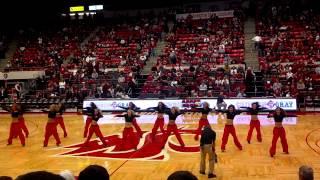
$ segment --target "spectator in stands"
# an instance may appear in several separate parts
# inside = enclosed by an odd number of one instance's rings
[[[239,91],[236,97],[239,98],[245,98],[246,96],[246,95],[243,89],[239,90]]]
[[[60,176],[49,172],[43,171],[34,171],[36,172],[32,172],[22,175],[19,176],[15,179],[18,180],[65,180],[64,178]]]
[[[97,79],[99,76],[99,75],[96,71],[95,69],[94,69],[91,75],[91,76],[93,79]]]
[[[217,104],[218,112],[219,110],[220,112],[222,107],[224,112],[225,111],[227,106],[227,105],[224,101],[225,95],[224,97],[224,92],[221,91],[217,98]]]
[[[313,180],[314,178],[314,173],[312,168],[308,166],[304,165],[300,167],[299,170],[299,180]]]
[[[65,93],[66,83],[64,80],[64,79],[61,78],[59,84],[59,92],[60,94],[64,94]]]
[[[170,52],[169,59],[171,63],[172,64],[176,64],[177,62],[176,52],[174,50]]]
[[[7,90],[3,87],[1,87],[0,90],[0,100],[5,100],[3,99],[8,98],[8,94]]]
[[[190,172],[188,171],[177,171],[173,173],[166,179],[169,180],[198,180],[198,178]]]
[[[205,82],[204,81],[200,84],[199,89],[199,91],[204,95],[208,94],[207,93],[208,88]]]
[[[276,80],[272,86],[272,90],[275,91],[273,92],[280,91],[281,93],[282,85],[277,78]]]
[[[297,90],[305,90],[306,87],[302,79],[300,79],[297,83]]]
[[[320,66],[319,66],[315,68],[315,71],[317,75],[320,75]]]
[[[98,165],[90,165],[80,172],[79,177],[78,175],[78,180],[109,180],[109,174],[107,170],[103,167]]]

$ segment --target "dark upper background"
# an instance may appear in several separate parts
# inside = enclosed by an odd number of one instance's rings
[[[137,0],[0,0],[0,29],[10,29],[32,25],[37,24],[46,24],[51,23],[58,19],[60,14],[64,11],[64,12],[68,11],[68,7],[74,5],[104,4],[105,9],[115,10],[113,9],[136,9],[158,7],[175,6],[185,4],[185,3],[200,2],[200,0]],[[316,4],[318,0],[288,0],[291,1],[303,1],[313,3],[310,6],[315,8],[320,7]],[[213,0],[201,0],[201,2],[208,1],[215,1]],[[276,2],[278,1],[272,0]],[[263,0],[268,1],[270,0]]]

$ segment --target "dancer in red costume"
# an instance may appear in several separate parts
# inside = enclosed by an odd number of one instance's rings
[[[203,108],[197,108],[191,111],[196,112],[201,112],[201,114],[202,114],[198,124],[198,127],[196,131],[195,140],[198,140],[199,138],[199,136],[203,127],[210,124],[209,123],[209,122],[207,117],[210,112],[214,110],[213,109],[212,110],[207,102],[204,102],[203,104]]]
[[[178,107],[172,107],[169,111],[165,111],[165,112],[169,117],[169,121],[167,127],[166,135],[165,137],[165,141],[163,142],[167,142],[168,137],[170,136],[172,132],[174,133],[181,146],[185,146],[185,145],[178,130],[177,126],[175,122],[175,121],[177,118],[179,116],[185,113],[181,112],[180,111]]]
[[[132,124],[136,130],[140,138],[142,138],[143,133],[138,123],[137,122],[136,118],[133,118],[131,124],[132,122]],[[131,110],[135,112],[136,112],[141,109],[134,104],[135,103],[129,102],[128,107],[118,106],[119,107],[126,110]]]
[[[6,145],[11,145],[12,143],[12,139],[15,137],[19,137],[20,141],[22,146],[25,146],[25,138],[22,132],[21,125],[21,124],[18,119],[19,119],[19,112],[17,106],[18,105],[14,103],[12,106],[11,110],[8,111],[11,112],[12,121],[11,123],[9,136],[8,140],[8,144]]]
[[[58,111],[56,118],[57,122],[60,126],[62,129],[64,133],[64,137],[67,137],[67,133],[64,122],[63,116],[62,116],[65,111],[65,106],[61,103],[60,103],[57,105]]]
[[[229,134],[231,134],[233,137],[234,142],[236,146],[237,146],[239,150],[242,150],[242,146],[239,141],[236,134],[235,128],[233,124],[233,120],[236,115],[240,114],[240,112],[237,112],[234,105],[229,105],[228,110],[226,112],[226,116],[227,118],[225,126],[223,135],[222,140],[221,148],[222,152],[225,152],[225,147],[228,141]]]
[[[57,127],[56,114],[58,110],[58,109],[57,105],[52,104],[49,109],[48,116],[48,120],[46,126],[45,132],[44,147],[47,147],[49,139],[52,135],[54,137],[56,141],[56,145],[59,146],[61,143],[57,130]]]
[[[92,121],[89,129],[89,133],[86,140],[84,144],[87,146],[89,146],[88,145],[93,134],[94,134],[99,137],[100,141],[106,146],[107,146],[107,142],[104,140],[104,136],[102,134],[98,124],[99,119],[103,117],[102,113],[92,101],[91,106],[89,109],[90,111],[92,111],[87,113],[92,114]]]
[[[92,104],[91,102],[90,107],[86,107],[84,110],[85,113],[83,114],[87,115],[87,116],[84,129],[83,137],[86,138],[88,134],[89,128],[91,124],[93,115],[94,109],[97,108],[95,104],[93,102]]]
[[[165,133],[164,126],[164,116],[163,116],[165,112],[169,109],[163,102],[159,102],[157,107],[151,107],[146,109],[149,110],[153,110],[157,111],[158,115],[153,128],[151,133],[151,137],[154,139],[158,129],[159,127],[160,129],[163,134]]]
[[[28,128],[27,127],[25,123],[25,120],[23,116],[24,111],[25,111],[22,105],[17,105],[17,108],[19,112],[19,116],[18,119],[20,123],[21,128],[26,138],[28,138],[29,134]]]
[[[122,136],[122,140],[121,147],[123,149],[137,149],[137,146],[139,142],[139,140],[135,134],[133,128],[133,121],[134,121],[136,117],[140,117],[139,115],[135,115],[135,112],[132,110],[127,110],[127,113],[123,115],[118,115],[115,117],[124,117],[125,121],[125,126],[123,130]]]
[[[282,108],[278,107],[277,107],[272,115],[269,115],[269,117],[273,116],[275,122],[275,126],[273,130],[273,134],[272,145],[270,148],[269,152],[271,157],[275,157],[274,156],[276,152],[276,146],[278,138],[280,137],[281,142],[283,151],[285,154],[289,154],[288,148],[288,144],[287,142],[285,129],[283,127],[282,123],[284,118],[287,117],[286,113]]]
[[[250,145],[253,130],[256,129],[257,133],[257,140],[260,142],[262,142],[261,130],[259,129],[261,128],[259,119],[258,118],[258,113],[263,110],[266,109],[259,106],[258,102],[254,102],[256,103],[252,103],[251,109],[250,107],[239,107],[247,110],[247,111],[251,116],[250,126],[247,137],[247,141]]]

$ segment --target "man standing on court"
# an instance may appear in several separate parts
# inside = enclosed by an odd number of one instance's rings
[[[214,178],[217,176],[213,173],[214,169],[214,165],[216,156],[215,153],[215,145],[216,135],[215,131],[212,130],[210,125],[206,125],[208,126],[205,126],[201,134],[200,145],[201,160],[200,165],[200,174],[205,174],[206,164],[206,160],[207,154],[209,157],[209,165],[208,178]]]

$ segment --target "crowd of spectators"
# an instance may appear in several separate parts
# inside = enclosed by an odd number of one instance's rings
[[[184,19],[178,19],[169,33],[166,39],[167,45],[164,49],[162,54],[157,58],[157,67],[153,67],[152,72],[149,76],[142,91],[142,95],[147,95],[154,94],[167,97],[178,96],[189,96],[194,97],[213,96],[220,91],[224,91],[231,96],[236,96],[238,92],[243,91],[245,66],[243,65],[244,61],[244,40],[243,23],[241,13],[235,12],[235,17],[231,18],[220,18],[215,15],[208,19],[197,20],[193,19],[191,15]]]
[[[289,2],[280,5],[276,4],[271,4],[267,15],[257,18],[256,29],[257,35],[261,37],[261,41],[255,43],[259,53],[260,68],[266,75],[266,81],[265,88],[267,96],[284,97],[298,97],[301,91],[307,91],[318,90],[320,77],[319,73],[320,49],[320,16],[311,9],[303,11],[295,11],[289,8],[290,6]]]

